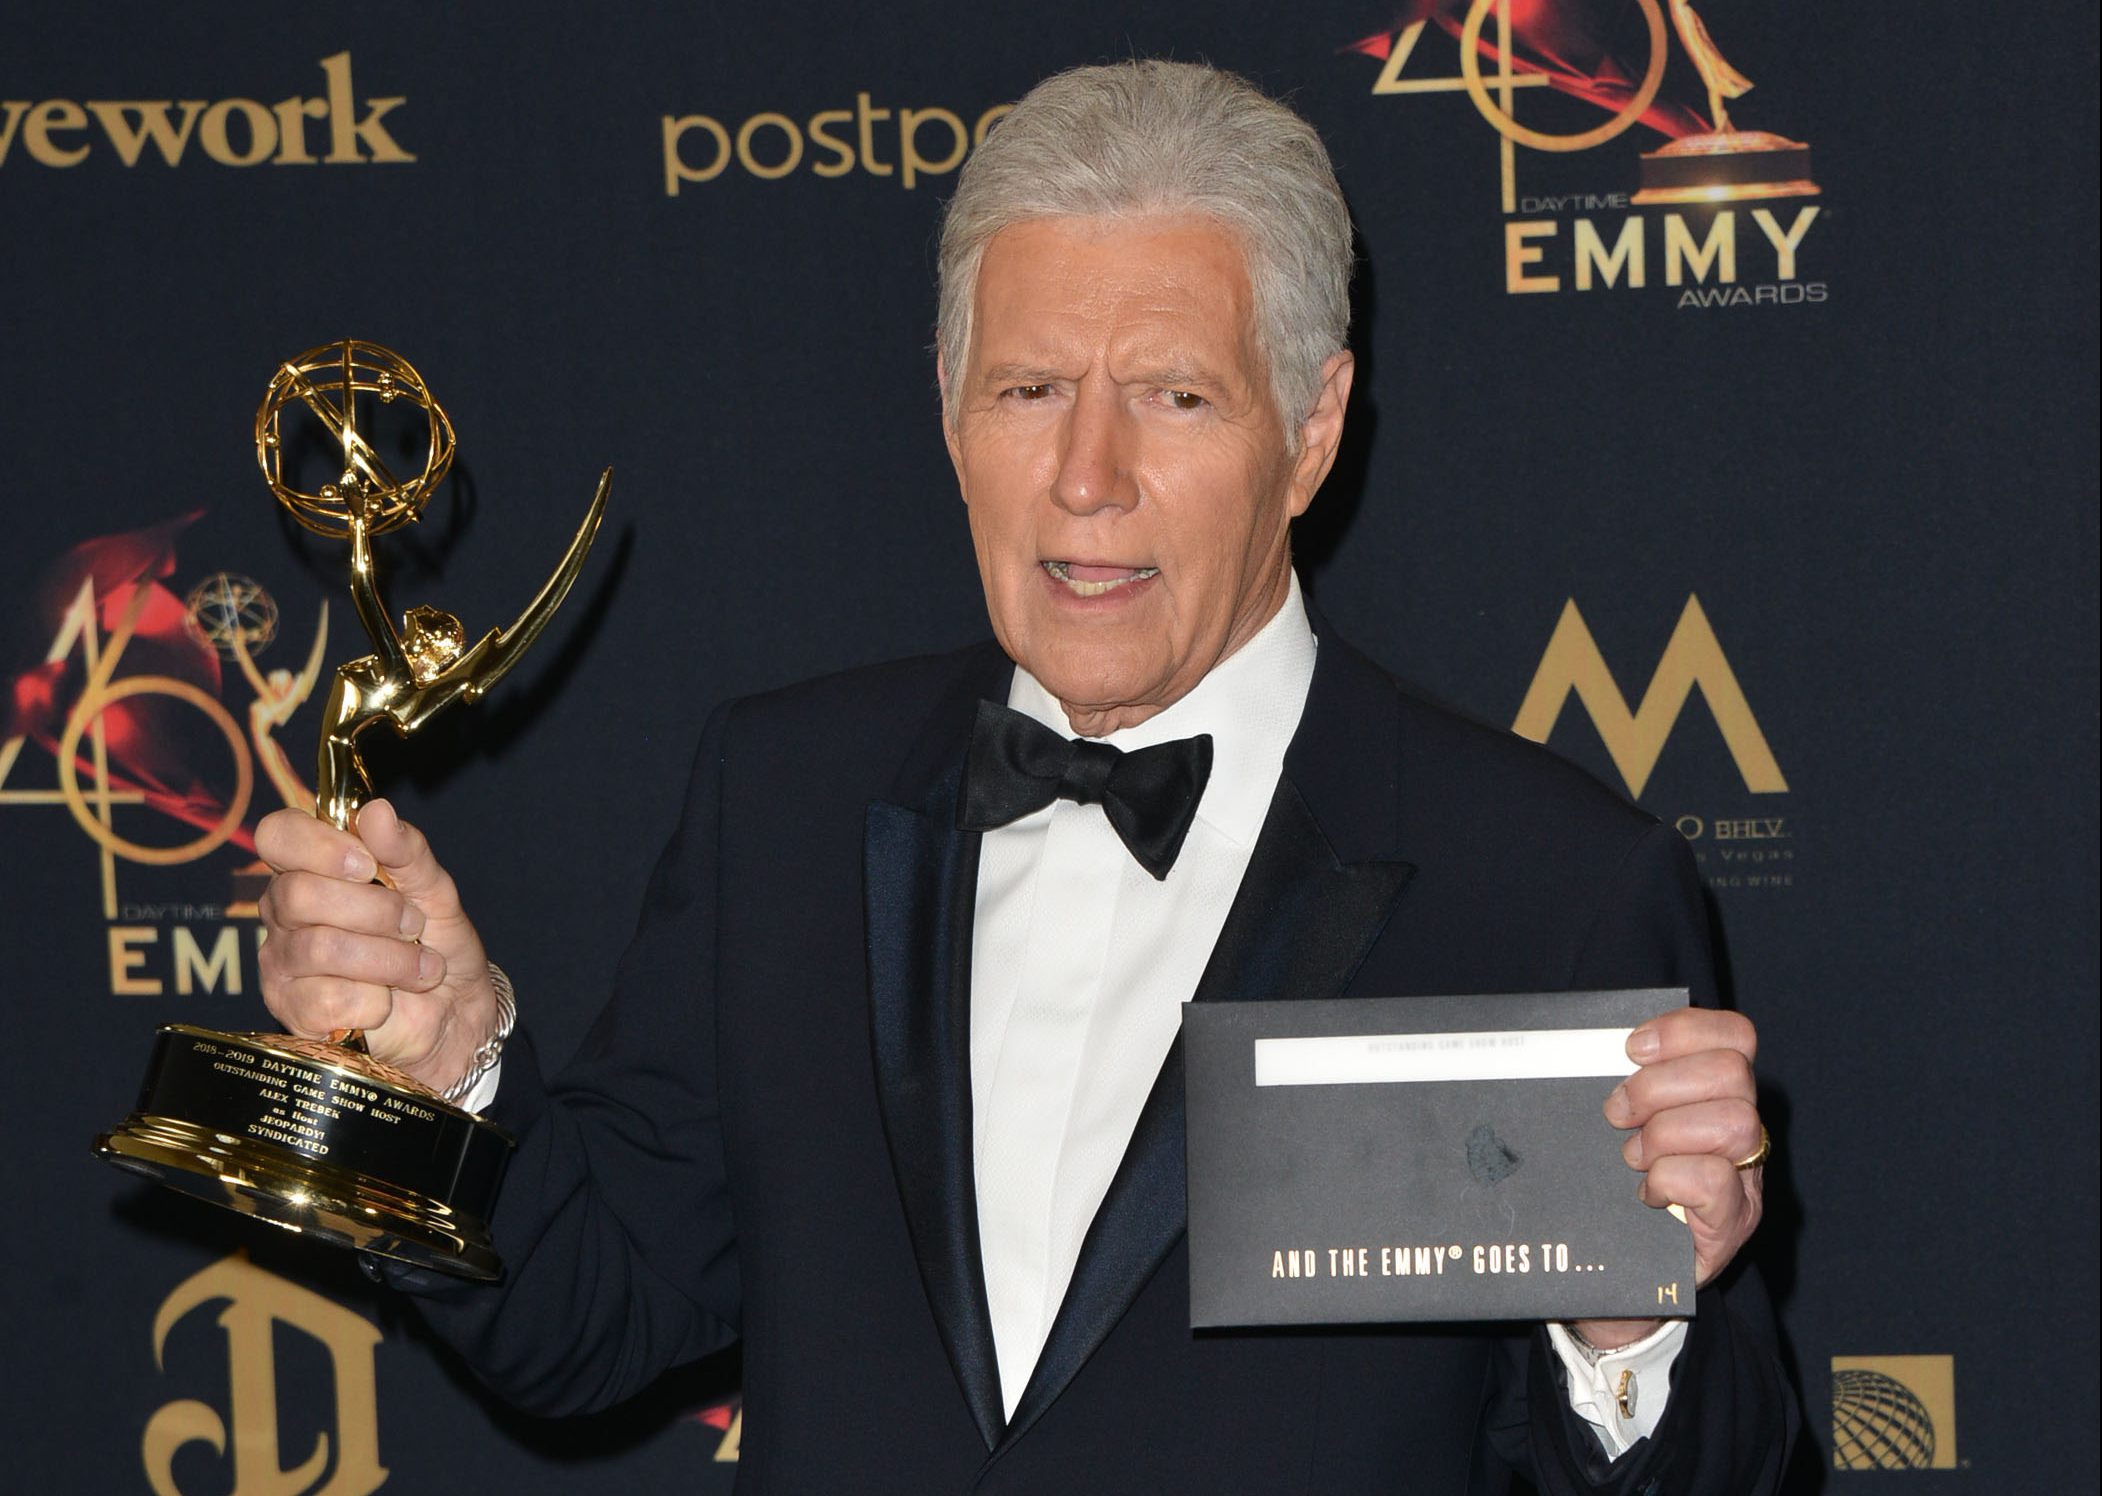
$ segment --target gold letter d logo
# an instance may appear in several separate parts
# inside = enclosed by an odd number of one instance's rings
[[[234,1478],[231,1496],[368,1496],[383,1484],[388,1473],[378,1460],[374,1350],[382,1336],[372,1324],[351,1310],[252,1265],[238,1252],[200,1271],[176,1287],[156,1315],[153,1337],[157,1365],[162,1363],[168,1334],[176,1323],[206,1303],[225,1301],[217,1320],[226,1335],[230,1397],[229,1418],[205,1402],[187,1398],[163,1405],[148,1422],[141,1447],[145,1471],[154,1496],[182,1496],[172,1471],[176,1452],[191,1441],[203,1441],[224,1457],[230,1441]],[[302,1464],[287,1470],[281,1460],[278,1436],[277,1382],[271,1338],[279,1321],[319,1341],[328,1350],[335,1387],[336,1458],[330,1471],[330,1437],[324,1432]]]

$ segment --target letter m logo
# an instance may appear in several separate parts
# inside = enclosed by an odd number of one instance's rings
[[[1750,792],[1783,793],[1789,788],[1697,597],[1691,594],[1638,707],[1631,711],[1573,598],[1567,602],[1512,728],[1536,742],[1546,743],[1572,690],[1587,711],[1632,796],[1639,798],[1694,687],[1698,685]]]

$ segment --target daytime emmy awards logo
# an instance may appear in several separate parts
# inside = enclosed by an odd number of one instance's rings
[[[117,996],[240,994],[247,990],[261,925],[250,921],[268,870],[254,858],[253,822],[278,805],[312,806],[312,793],[278,738],[315,690],[328,642],[328,607],[321,602],[305,652],[289,642],[274,599],[255,580],[222,571],[177,584],[176,538],[202,511],[147,528],[78,544],[47,571],[33,602],[36,636],[22,642],[34,663],[9,680],[0,729],[0,818],[67,818],[97,860],[110,992]]]
[[[1681,308],[1818,304],[1830,296],[1825,282],[1803,278],[1803,250],[1821,211],[1818,204],[1789,201],[1819,196],[1806,144],[1771,132],[1740,127],[1728,108],[1754,85],[1728,61],[1690,0],[1634,0],[1632,7],[1611,7],[1584,0],[1409,0],[1398,27],[1365,37],[1349,48],[1383,63],[1370,91],[1380,97],[1463,93],[1497,137],[1505,290],[1514,295],[1647,287],[1660,278]],[[1624,150],[1608,154],[1615,174],[1593,192],[1520,192],[1520,152],[1566,157],[1616,144],[1638,124],[1665,142],[1629,163]],[[1580,102],[1580,119],[1535,123],[1552,111],[1520,100],[1543,92]],[[1443,45],[1425,45],[1434,24]],[[1435,52],[1453,71],[1436,74]]]

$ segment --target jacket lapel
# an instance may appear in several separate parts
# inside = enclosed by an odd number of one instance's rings
[[[1414,867],[1390,854],[1395,815],[1392,744],[1399,721],[1391,683],[1374,667],[1324,630],[1307,707],[1245,876],[1192,1000],[1211,1001],[1341,996],[1380,934]],[[1001,1447],[1027,1433],[1101,1344],[1183,1233],[1186,1223],[1183,1063],[1179,1037],[1164,1061],[1122,1160],[1085,1239],[1070,1286]]]
[[[895,787],[896,799],[870,803],[865,824],[864,857],[866,932],[875,1081],[886,1137],[919,1269],[942,1343],[987,1449],[993,1448],[1004,1421],[980,1252],[974,1184],[969,1047],[970,962],[979,836],[958,830],[956,808],[963,755],[977,698],[1003,698],[1006,661],[993,650],[935,713]]]

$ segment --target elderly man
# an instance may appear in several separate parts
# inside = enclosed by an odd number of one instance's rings
[[[607,1011],[559,1082],[545,1086],[522,1030],[494,1066],[506,1021],[478,937],[423,838],[374,801],[351,836],[287,812],[264,822],[267,1000],[297,1032],[364,1026],[375,1052],[490,1111],[521,1138],[493,1228],[510,1273],[498,1287],[455,1286],[390,1269],[499,1391],[550,1412],[623,1399],[667,1367],[742,1337],[746,1384],[742,1488],[774,1492],[1455,1491],[1498,1489],[1512,1466],[1547,1491],[1737,1492],[1774,1484],[1794,1421],[1755,1276],[1726,1270],[1758,1212],[1751,1025],[1699,1007],[1636,1031],[1637,1073],[1603,1101],[1648,1203],[1686,1206],[1704,1288],[1694,1322],[1201,1336],[1188,1329],[1179,1016],[1184,1001],[1683,984],[1713,991],[1698,888],[1680,839],[1544,751],[1433,709],[1340,641],[1301,601],[1288,538],[1334,461],[1349,395],[1349,220],[1322,146],[1306,123],[1233,77],[1152,61],[1062,74],[1031,92],[970,162],[944,222],[939,364],[946,429],[997,643],[841,675],[718,710]]]

